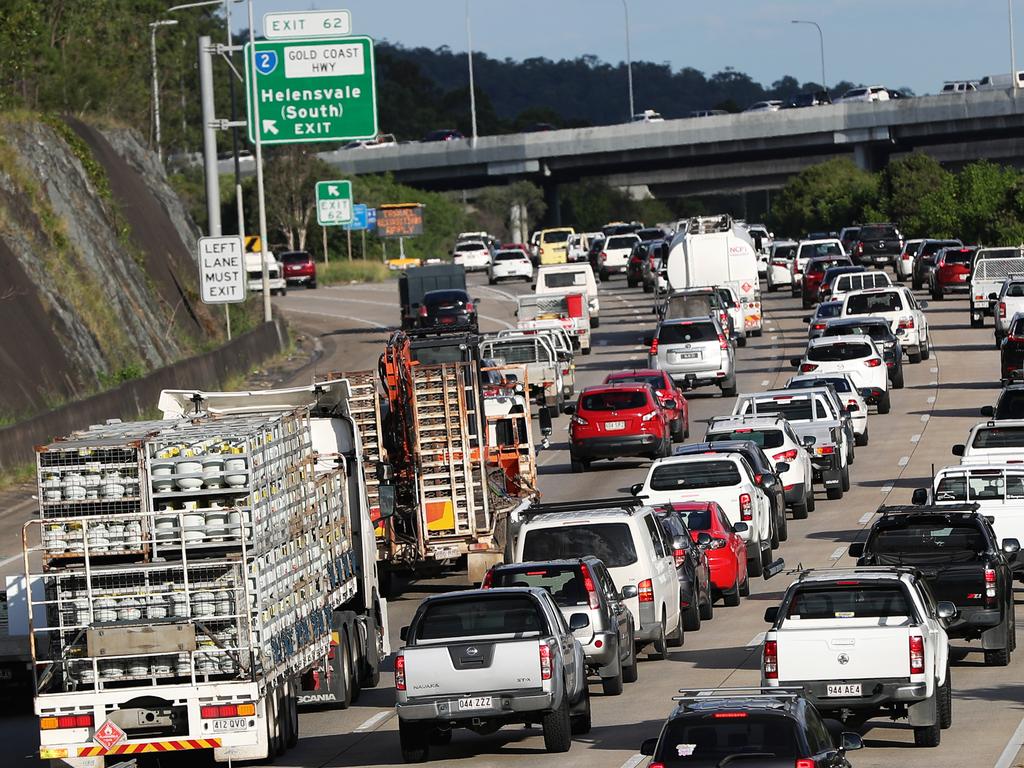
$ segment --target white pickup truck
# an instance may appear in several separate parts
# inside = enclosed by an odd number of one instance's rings
[[[401,638],[405,645],[395,660],[396,705],[402,754],[405,762],[421,762],[427,759],[431,745],[449,742],[453,728],[462,727],[487,735],[510,723],[541,724],[547,752],[568,752],[572,735],[590,732],[591,718],[584,651],[573,633],[590,625],[588,613],[571,614],[567,623],[548,590],[537,587],[511,587],[456,592],[429,597],[419,606],[409,626],[401,629]]]
[[[766,635],[762,653],[762,685],[769,687],[803,687],[806,696],[824,713],[832,713],[855,726],[879,715],[909,719],[917,746],[934,747],[940,743],[940,730],[950,727],[952,720],[948,643],[944,622],[955,617],[958,610],[949,602],[934,603],[925,581],[913,568],[857,567],[851,568],[804,571],[787,590],[779,607],[767,608],[764,619],[772,625]]]
[[[1024,420],[994,420],[977,424],[970,429],[966,443],[954,445],[951,450],[954,456],[960,457],[961,464],[1017,464],[1024,463]]]
[[[526,376],[520,375],[520,380],[528,383],[531,397],[540,407],[547,407],[552,418],[559,416],[562,404],[572,397],[572,387],[567,385],[562,372],[572,366],[562,363],[547,334],[534,334],[520,333],[496,338],[486,337],[480,343],[481,358],[499,360],[502,367],[524,371]]]
[[[1005,280],[1012,275],[1024,273],[1024,248],[1016,247],[1006,248],[983,248],[976,251],[971,275],[970,302],[970,315],[971,327],[983,327],[984,317],[993,314],[995,301],[991,298],[993,294],[997,294]]]

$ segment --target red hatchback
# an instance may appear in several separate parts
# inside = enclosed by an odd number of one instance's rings
[[[848,257],[832,256],[812,257],[805,266],[801,286],[802,306],[805,310],[815,305],[818,299],[819,288],[823,280],[826,270],[832,267],[853,266],[852,262]]]
[[[308,252],[300,251],[282,252],[278,257],[283,266],[284,275],[287,285],[305,284],[307,288],[316,288],[317,284],[316,266],[312,257]]]
[[[970,285],[972,265],[975,249],[970,247],[957,248],[953,247],[948,247],[941,250],[936,256],[935,267],[928,275],[930,292],[933,299],[942,300],[947,292],[970,292]]]
[[[682,442],[689,434],[689,425],[688,402],[682,392],[666,372],[653,369],[633,369],[609,374],[603,383],[607,384],[635,382],[648,385],[652,388],[670,420],[672,439],[677,442]],[[666,408],[665,403],[670,400],[675,402],[675,408]]]
[[[573,472],[586,471],[594,459],[642,456],[653,459],[670,455],[672,448],[670,421],[665,408],[673,408],[678,404],[670,400],[662,407],[651,387],[645,384],[626,383],[601,385],[585,389],[580,395],[576,404],[566,407],[572,415],[569,427],[571,468]]]
[[[723,598],[725,606],[738,606],[741,596],[749,595],[749,579],[747,571],[747,558],[745,542],[739,535],[747,523],[731,524],[725,513],[716,502],[681,502],[664,505],[681,514],[685,520],[695,543],[701,533],[707,533],[712,539],[706,550],[711,572],[711,581],[714,593]]]

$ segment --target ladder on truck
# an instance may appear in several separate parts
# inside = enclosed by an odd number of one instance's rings
[[[412,369],[415,398],[414,412],[419,470],[417,478],[421,508],[422,536],[427,545],[440,545],[450,552],[452,544],[464,553],[476,534],[489,534],[491,525],[486,483],[485,452],[482,416],[471,364],[449,363],[440,365],[416,366]]]
[[[336,377],[348,379],[351,388],[350,413],[359,431],[362,453],[367,500],[371,520],[376,524],[379,518],[380,504],[379,480],[376,470],[377,465],[382,461],[383,451],[380,404],[377,389],[377,379],[375,371],[367,371],[343,373]]]

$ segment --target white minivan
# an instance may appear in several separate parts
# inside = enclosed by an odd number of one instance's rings
[[[638,649],[651,644],[648,657],[662,659],[667,657],[667,646],[681,646],[684,638],[679,584],[673,550],[652,508],[628,501],[622,504],[609,503],[608,507],[586,503],[540,504],[513,515],[512,525],[518,527],[514,548],[515,562],[534,562],[591,556],[598,556],[607,567],[636,623],[635,637]]]
[[[539,267],[534,287],[535,295],[560,295],[582,293],[586,295],[589,307],[591,328],[599,327],[600,322],[599,318],[600,308],[596,278],[590,264],[584,261],[569,264],[547,265]]]

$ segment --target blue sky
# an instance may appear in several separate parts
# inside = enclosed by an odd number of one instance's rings
[[[801,81],[821,79],[818,35],[812,26],[790,24],[791,19],[813,19],[821,25],[825,40],[826,76],[830,83],[844,80],[897,87],[908,86],[919,94],[937,91],[944,79],[976,79],[986,74],[1010,71],[1007,0],[629,0],[633,59],[669,63],[676,69],[688,65],[709,74],[730,66],[768,84],[788,73]],[[470,0],[474,48],[494,57],[519,59],[542,56],[555,59],[590,54],[615,63],[625,59],[622,0]],[[353,32],[412,46],[448,46],[457,51],[465,50],[464,0],[254,0],[257,31],[266,11],[347,8],[352,12]],[[1024,70],[1024,2],[1015,0],[1019,68]],[[244,25],[244,4],[234,5],[236,27]]]

